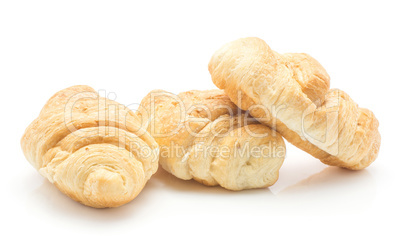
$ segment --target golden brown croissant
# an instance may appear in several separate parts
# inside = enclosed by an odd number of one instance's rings
[[[99,208],[120,206],[134,199],[144,186],[153,173],[157,171],[158,153],[158,147],[155,141],[140,125],[139,120],[131,110],[118,103],[100,96],[91,88],[87,86],[74,86],[60,91],[50,98],[40,113],[39,117],[32,122],[26,130],[20,142],[24,153],[29,162],[45,177],[61,191],[73,199],[88,206]]]
[[[278,172],[283,162],[286,150],[282,137],[274,131],[249,117],[232,103],[222,90],[190,91],[176,95],[160,90],[153,90],[142,100],[141,106],[137,113],[143,120],[148,130],[160,146],[160,155],[159,162],[163,168],[177,177],[186,180],[192,179],[209,186],[219,185],[229,190],[237,190],[266,187],[275,183],[278,177]]]
[[[305,151],[327,164],[356,170],[365,168],[375,160],[379,151],[380,143],[380,135],[378,129],[378,121],[370,110],[359,107],[345,92],[335,89],[329,90],[329,77],[324,68],[315,60],[307,54],[294,53],[280,54],[272,50],[263,40],[256,38],[245,38],[228,43],[218,50],[212,57],[209,64],[209,69],[213,82],[227,93],[231,100],[244,110],[249,110],[251,115],[263,123],[275,129],[290,142]]]

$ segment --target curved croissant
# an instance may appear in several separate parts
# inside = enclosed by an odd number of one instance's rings
[[[280,135],[251,118],[234,105],[222,90],[192,91],[181,93],[177,96],[162,90],[153,90],[142,100],[141,106],[137,113],[145,122],[148,130],[160,146],[160,155],[159,162],[163,168],[177,177],[186,180],[192,179],[209,186],[219,185],[230,190],[237,190],[266,187],[275,183],[278,178],[278,172],[283,162],[286,150],[284,142]]]
[[[73,199],[85,205],[97,208],[116,207],[126,203],[134,199],[157,168],[158,154],[158,147],[156,142],[144,129],[140,128],[140,122],[134,113],[127,108],[111,100],[101,97],[91,88],[87,86],[74,86],[60,91],[50,98],[36,119],[29,126],[22,137],[21,144],[24,153],[29,162],[45,177],[61,191]]]
[[[212,56],[209,65],[209,70],[213,81],[219,88],[224,89],[233,102],[243,109],[250,111],[251,115],[263,123],[275,129],[290,142],[305,151],[327,164],[356,170],[365,168],[375,160],[379,151],[380,143],[379,124],[373,113],[367,109],[359,107],[345,92],[335,89],[329,90],[329,77],[324,68],[315,60],[307,54],[294,53],[280,54],[272,50],[263,40],[256,38],[247,38],[234,41],[225,45]]]

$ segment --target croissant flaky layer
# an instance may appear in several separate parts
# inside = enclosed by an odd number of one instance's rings
[[[158,165],[158,146],[154,139],[140,125],[140,121],[130,109],[116,102],[100,96],[95,90],[87,86],[74,86],[60,91],[50,98],[36,119],[28,126],[21,140],[21,145],[24,153],[29,162],[45,177],[61,191],[73,199],[88,206],[99,208],[120,206],[134,199],[142,189],[152,174],[156,172]]]
[[[251,115],[263,123],[276,130],[290,142],[305,151],[327,164],[357,170],[365,168],[375,160],[378,154],[381,140],[378,128],[379,123],[371,111],[360,107],[343,91],[335,89],[329,89],[330,79],[324,68],[314,59],[307,54],[297,53],[280,54],[274,51],[262,40],[258,38],[245,38],[228,43],[218,50],[212,57],[209,64],[209,69],[213,82],[227,93],[231,100],[241,108],[250,111]]]
[[[281,136],[270,128],[259,123],[233,104],[222,90],[190,91],[175,95],[162,90],[153,90],[142,100],[140,109],[136,113],[143,120],[143,124],[155,139],[160,147],[160,155],[159,162],[163,168],[177,177],[186,180],[192,179],[209,186],[219,185],[229,190],[237,190],[266,187],[275,183],[278,178],[278,173],[284,159],[286,151],[284,142]]]

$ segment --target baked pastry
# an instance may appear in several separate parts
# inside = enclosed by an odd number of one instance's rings
[[[141,101],[141,107],[136,113],[143,121],[143,125],[154,138],[160,147],[159,163],[165,170],[179,178],[186,180],[192,179],[209,186],[219,185],[230,190],[239,190],[266,187],[275,183],[278,178],[278,172],[283,162],[286,151],[282,137],[270,128],[259,123],[254,119],[249,117],[231,102],[222,90],[190,91],[175,95],[162,90],[153,90]]]
[[[158,147],[155,141],[140,125],[140,121],[132,111],[124,106],[101,96],[90,87],[86,86],[74,86],[58,92],[48,100],[37,118],[28,126],[21,140],[21,145],[26,158],[37,170],[60,190],[71,198],[85,205],[97,208],[116,207],[124,204],[135,198],[158,167]]]
[[[244,38],[226,44],[213,55],[209,63],[209,69],[213,82],[227,93],[231,100],[244,110],[249,110],[251,115],[263,123],[276,130],[290,142],[305,151],[327,164],[355,170],[363,169],[372,163],[376,159],[380,145],[380,135],[378,129],[379,124],[373,113],[369,109],[361,108],[343,91],[336,89],[329,90],[330,79],[324,68],[314,59],[307,54],[299,53],[292,53],[280,54],[274,51],[262,40],[258,38]]]

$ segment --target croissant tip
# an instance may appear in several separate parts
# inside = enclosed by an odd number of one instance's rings
[[[90,174],[87,179],[84,186],[84,195],[88,201],[92,206],[101,207],[116,207],[124,204],[131,200],[132,195],[131,190],[126,186],[125,179],[120,175],[115,172],[109,171],[105,169],[98,169]]]

